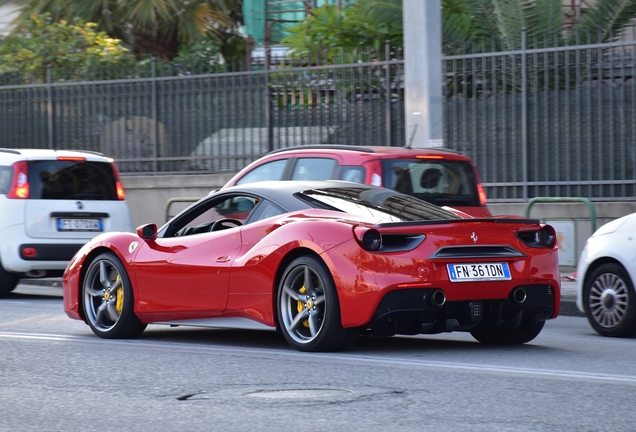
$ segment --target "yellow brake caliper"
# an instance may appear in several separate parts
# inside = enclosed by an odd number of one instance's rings
[[[305,303],[301,301],[298,301],[297,307],[298,313],[302,313],[305,307]],[[301,294],[305,294],[307,291],[303,284],[303,286],[300,288],[299,293]],[[302,324],[306,327],[310,327],[309,326],[308,320],[304,320]]]
[[[116,291],[116,302],[115,306],[116,310],[120,315],[123,309],[123,299],[124,301],[123,287],[120,282],[121,282],[121,278],[119,274],[117,277],[116,283],[120,283],[119,287]]]

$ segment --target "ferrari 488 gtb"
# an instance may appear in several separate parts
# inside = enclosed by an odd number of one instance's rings
[[[343,350],[360,335],[430,334],[466,330],[484,344],[522,344],[537,337],[546,320],[558,316],[560,291],[556,238],[554,229],[535,220],[511,218],[476,219],[448,208],[442,208],[390,189],[339,181],[301,182],[255,182],[213,193],[187,208],[158,230],[154,223],[137,228],[137,233],[105,233],[88,242],[72,259],[64,275],[64,308],[69,317],[84,320],[97,335],[104,338],[126,338],[139,336],[148,324],[161,324],[218,327],[242,327],[247,322],[264,328],[279,329],[292,346],[303,351]]]

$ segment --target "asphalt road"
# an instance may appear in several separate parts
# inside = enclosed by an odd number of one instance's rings
[[[636,423],[633,396],[636,389],[636,339],[604,339],[593,332],[583,317],[560,317],[548,323],[541,334],[529,344],[512,347],[488,347],[475,342],[469,334],[455,333],[430,336],[359,339],[352,349],[339,353],[307,354],[292,350],[276,332],[197,329],[151,325],[138,340],[102,340],[93,335],[84,323],[68,319],[62,311],[61,288],[22,286],[15,293],[0,301],[0,407],[0,431],[105,431],[316,430],[354,431],[361,430],[489,430],[633,430]]]

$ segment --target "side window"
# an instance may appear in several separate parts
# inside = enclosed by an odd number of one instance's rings
[[[339,179],[347,181],[360,183],[364,183],[366,171],[364,167],[352,166],[341,166],[341,175]]]
[[[184,215],[174,222],[166,234],[167,237],[176,236],[183,236],[203,233],[222,230],[240,226],[246,221],[259,200],[255,197],[242,195],[231,195],[220,199],[210,200],[195,207],[188,214]]]
[[[255,168],[236,182],[237,185],[245,184],[263,181],[276,180],[281,180],[283,175],[284,170],[287,163],[288,159],[281,159],[283,160],[278,160],[261,165]]]
[[[334,170],[337,166],[337,162],[335,159],[327,158],[299,158],[296,163],[291,178],[293,180],[328,180],[333,179]]]
[[[262,220],[275,216],[279,215],[285,212],[277,206],[267,201],[262,201],[254,212],[251,216],[249,222],[250,223],[256,222]]]
[[[8,166],[0,166],[0,194],[7,194],[11,186],[12,175],[13,171],[12,167]]]

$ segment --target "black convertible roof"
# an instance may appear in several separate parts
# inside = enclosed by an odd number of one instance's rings
[[[306,208],[310,207],[293,196],[296,193],[311,189],[340,188],[367,189],[384,189],[375,186],[338,180],[312,181],[302,181],[292,180],[290,181],[267,181],[257,182],[234,186],[222,190],[212,195],[241,192],[250,193],[261,196],[286,207],[291,211],[300,210]],[[387,192],[395,193],[397,192],[387,189]]]

